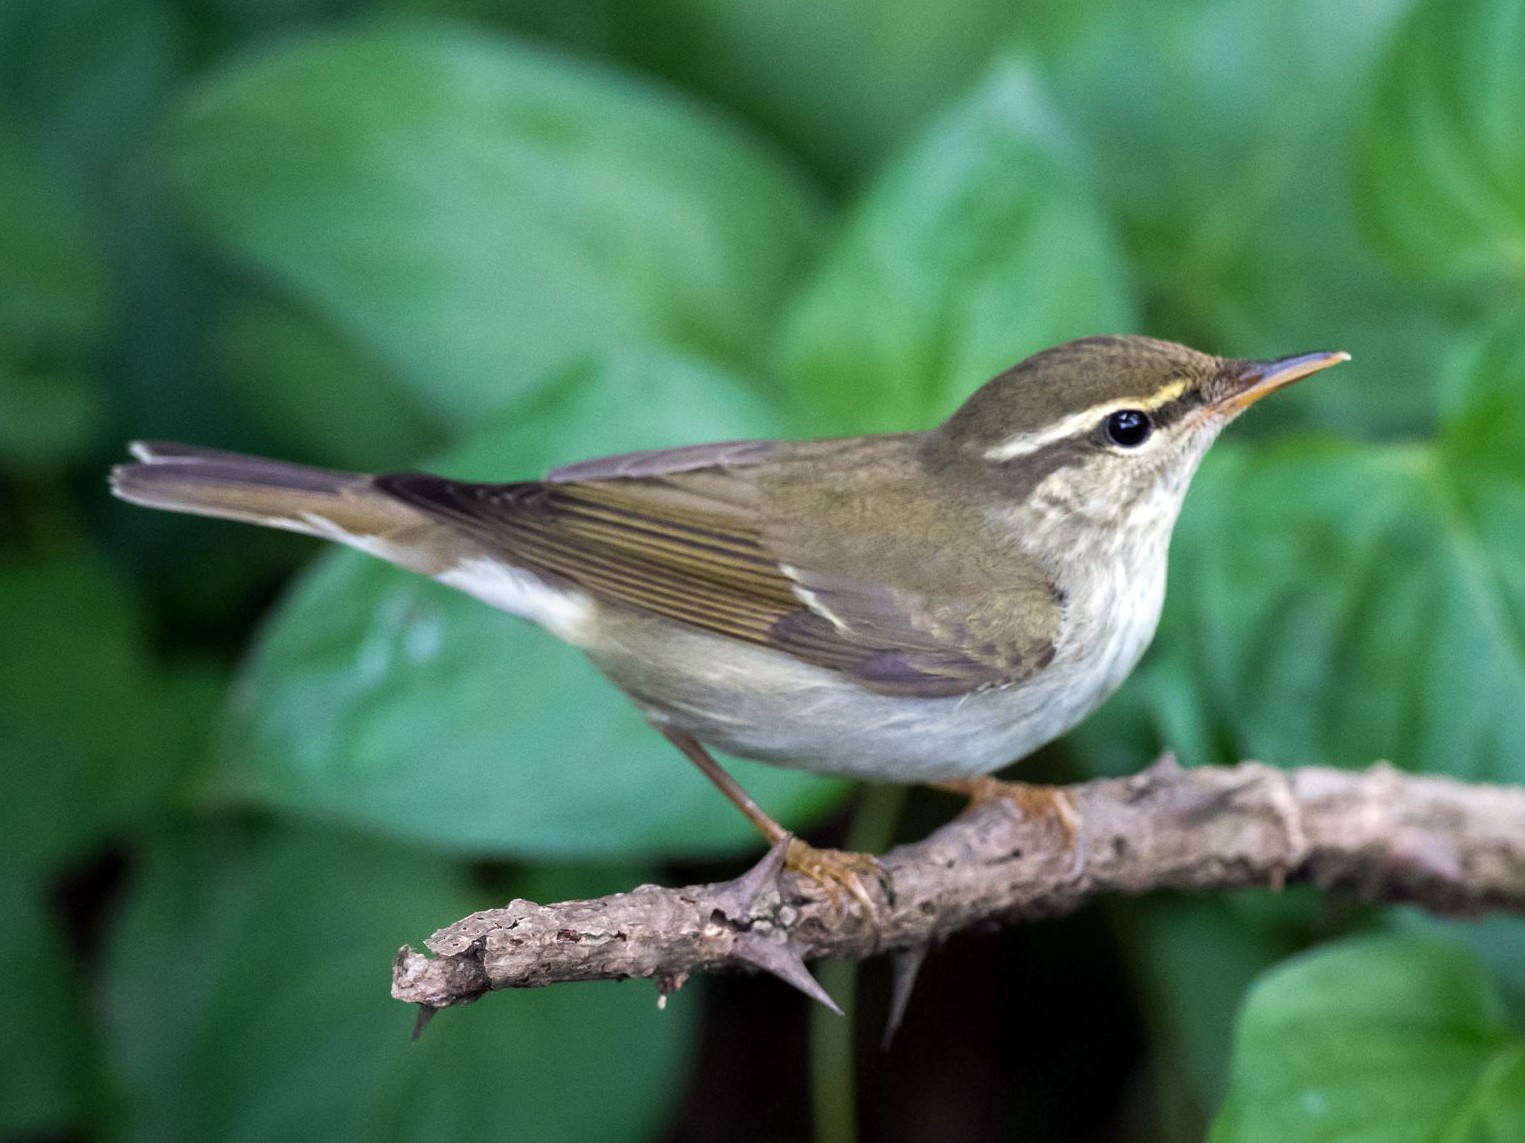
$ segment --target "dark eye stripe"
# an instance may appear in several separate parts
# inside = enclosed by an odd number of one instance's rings
[[[1206,402],[1200,391],[1189,390],[1178,397],[1152,410],[1151,415],[1157,428],[1171,425],[1190,412],[1202,406]]]

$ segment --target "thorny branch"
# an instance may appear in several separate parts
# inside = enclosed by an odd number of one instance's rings
[[[1069,787],[1077,822],[1073,847],[1053,819],[1034,819],[1003,799],[976,808],[918,842],[883,855],[884,883],[870,886],[877,914],[869,919],[855,903],[831,902],[819,886],[783,869],[781,847],[735,881],[675,888],[647,886],[596,900],[541,905],[522,900],[471,915],[436,932],[426,943],[432,957],[405,946],[395,959],[392,992],[397,999],[420,1004],[425,1018],[437,1008],[472,1001],[489,990],[599,979],[653,978],[664,997],[693,972],[761,967],[830,1005],[803,965],[806,959],[897,954],[897,979],[909,980],[926,948],[967,927],[1065,914],[1102,893],[1138,894],[1160,889],[1221,891],[1302,881],[1372,901],[1413,902],[1442,915],[1474,915],[1491,908],[1525,913],[1525,788],[1467,784],[1444,778],[1406,775],[1382,763],[1360,772],[1313,767],[1284,771],[1248,761],[1234,767],[1181,769],[1168,757],[1139,775]]]

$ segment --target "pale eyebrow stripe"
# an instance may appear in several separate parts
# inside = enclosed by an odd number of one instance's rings
[[[1144,399],[1126,398],[1102,402],[1078,413],[1071,414],[1037,431],[1015,435],[985,451],[984,459],[1003,461],[1030,454],[1058,441],[1067,439],[1091,428],[1102,418],[1115,412],[1130,409],[1152,411],[1180,397],[1187,388],[1186,380],[1177,380],[1168,384],[1150,397]]]

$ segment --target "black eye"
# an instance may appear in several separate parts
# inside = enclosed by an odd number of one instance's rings
[[[1108,441],[1120,447],[1133,448],[1140,446],[1149,438],[1153,429],[1152,421],[1146,413],[1136,410],[1122,410],[1109,415],[1103,425],[1103,432]]]

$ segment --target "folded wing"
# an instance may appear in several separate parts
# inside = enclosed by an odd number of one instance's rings
[[[471,535],[478,545],[553,581],[574,583],[595,598],[778,651],[843,674],[876,693],[924,697],[953,696],[1022,681],[1051,661],[1062,608],[1039,571],[1016,552],[930,581],[895,564],[819,538],[832,522],[781,508],[769,484],[785,460],[771,442],[735,442],[614,458],[560,470],[544,482],[474,484],[409,472],[376,477],[376,488]],[[852,498],[875,494],[848,483],[826,509],[853,511]]]

